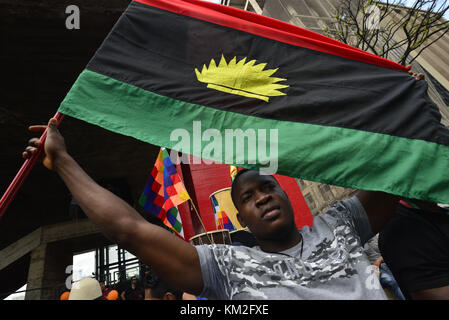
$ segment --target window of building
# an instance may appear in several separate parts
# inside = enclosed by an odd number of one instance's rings
[[[333,196],[331,192],[330,186],[326,184],[322,184],[319,186],[320,192],[322,196],[325,201],[329,201],[332,200]]]
[[[305,199],[308,205],[310,210],[312,210],[316,208],[316,205],[314,200],[310,193],[306,193],[305,195]]]
[[[300,179],[296,179],[301,189],[305,188],[306,186],[306,182],[305,184],[304,180]]]
[[[95,252],[96,251],[92,250],[87,252],[76,254],[73,257],[72,282],[76,282],[86,277],[92,277],[92,274],[95,274]]]
[[[98,277],[105,280],[108,285],[111,285],[123,280],[128,279],[132,276],[137,276],[138,278],[141,271],[140,261],[133,255],[124,249],[121,248],[116,245],[110,245],[102,248],[98,248],[96,252],[96,273]]]

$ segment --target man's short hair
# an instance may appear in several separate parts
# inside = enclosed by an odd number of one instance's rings
[[[239,179],[244,173],[252,171],[256,171],[257,170],[243,169],[239,171],[238,171],[232,183],[231,190],[231,198],[235,208],[239,208],[237,206],[237,202],[234,195],[235,186],[236,186]],[[275,180],[278,184],[278,182],[274,176],[273,175],[269,175]]]

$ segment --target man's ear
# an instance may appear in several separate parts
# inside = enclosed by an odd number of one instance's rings
[[[243,217],[239,214],[241,213],[237,212],[236,216],[241,226],[244,228],[246,227],[246,223],[244,222]]]

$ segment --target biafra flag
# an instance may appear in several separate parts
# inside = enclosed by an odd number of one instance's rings
[[[439,110],[428,98],[426,81],[417,81],[407,73],[403,66],[304,29],[260,15],[204,1],[192,0],[138,0],[131,3],[79,77],[60,106],[60,112],[125,135],[203,158],[249,168],[272,167],[280,174],[351,188],[383,191],[407,197],[449,203],[449,131],[440,124]]]

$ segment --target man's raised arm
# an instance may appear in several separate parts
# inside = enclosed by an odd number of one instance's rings
[[[173,285],[184,291],[199,295],[203,287],[203,284],[199,258],[195,248],[162,228],[148,222],[136,211],[124,201],[91,179],[66,150],[64,139],[56,127],[56,119],[49,119],[47,137],[45,142],[43,163],[47,168],[56,172],[64,182],[82,209],[105,236],[135,255],[143,262],[151,266],[159,274]],[[41,144],[40,139],[34,138],[29,141],[29,145],[23,154],[23,158],[29,158]],[[47,126],[31,126],[30,130],[35,132],[44,131]]]
[[[374,235],[381,231],[383,228],[395,213],[400,198],[394,195],[382,192],[371,191],[367,191],[359,190],[356,195],[359,200],[364,208],[367,215]]]

